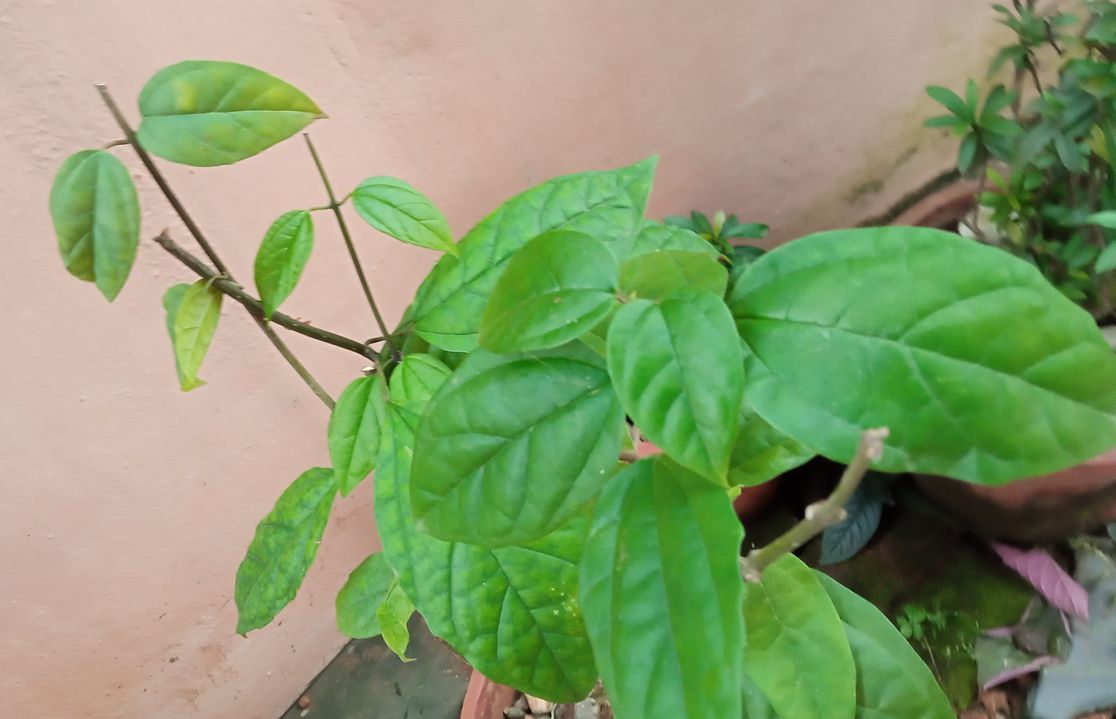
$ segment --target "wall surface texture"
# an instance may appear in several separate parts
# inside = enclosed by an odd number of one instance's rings
[[[93,0],[86,2],[0,0],[0,237],[0,295],[4,328],[0,372],[0,695],[8,715],[33,717],[276,717],[344,642],[334,627],[333,598],[349,571],[376,546],[369,485],[337,503],[321,554],[300,594],[275,625],[244,638],[234,635],[233,575],[258,520],[300,470],[328,462],[324,441],[327,414],[236,305],[229,304],[202,374],[209,384],[187,395],[177,391],[160,299],[165,287],[192,277],[146,238],[128,285],[113,306],[62,270],[45,204],[54,171],[66,154],[120,137],[92,86],[104,81],[136,122],[135,99],[145,79],[162,66],[187,58],[230,59],[262,67],[304,89],[331,115],[311,128],[336,185],[345,191],[370,174],[393,174],[409,180],[441,205],[459,235],[506,196],[556,174],[629,163],[654,152],[662,156],[650,215],[720,208],[772,225],[774,239],[849,224],[879,211],[950,164],[951,145],[918,124],[932,109],[921,88],[930,81],[956,86],[992,51],[993,12],[973,0],[816,0],[679,2],[675,0],[553,0],[392,3],[375,0]],[[255,248],[269,222],[285,210],[323,203],[323,194],[303,145],[294,139],[238,166],[195,170],[163,163],[171,181],[241,280],[248,284]],[[319,215],[317,245],[306,278],[284,308],[358,339],[376,334],[334,227]],[[392,243],[361,225],[356,239],[388,317],[397,318],[433,253]],[[293,337],[291,343],[335,395],[362,368],[362,358]],[[144,239],[166,227],[184,245],[189,238],[128,148],[118,148],[141,190]]]

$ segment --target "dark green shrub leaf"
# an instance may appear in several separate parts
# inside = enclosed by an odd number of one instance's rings
[[[347,496],[373,469],[381,440],[386,392],[381,375],[376,374],[356,379],[343,391],[332,412],[327,432],[328,447],[338,486],[343,496]]]
[[[108,152],[99,150],[84,150],[67,157],[55,177],[50,196],[50,210],[59,247],[66,269],[81,280],[94,282],[106,299],[113,301],[125,283],[135,259],[139,232],[139,207],[135,188],[126,168]]]
[[[883,505],[891,502],[890,490],[885,475],[870,471],[845,505],[846,517],[841,521],[826,528],[822,534],[822,543],[820,561],[821,565],[835,564],[852,558],[864,548],[876,533],[882,516]]]
[[[999,250],[934,229],[889,227],[821,233],[783,246],[758,259],[733,291],[729,302],[747,348],[747,401],[766,420],[838,462],[852,459],[862,427],[887,426],[891,431],[878,470],[935,473],[990,485],[1055,471],[1093,457],[1116,444],[1116,359],[1091,317],[1050,286],[1034,267]]]
[[[744,389],[743,361],[739,339],[732,331],[732,317],[721,299],[706,290],[693,290],[671,296],[660,304],[641,299],[626,304],[615,315],[608,334],[608,370],[625,409],[642,433],[680,464],[716,482],[725,482]]]
[[[765,569],[761,583],[749,583],[745,590],[744,613],[747,630],[747,646],[744,663],[744,671],[774,709],[777,716],[799,719],[852,719],[856,714],[857,671],[840,617],[813,571],[792,554],[787,554]]]
[[[709,254],[676,250],[653,251],[634,257],[623,264],[620,271],[620,289],[631,297],[660,300],[677,291],[696,288],[706,289],[719,297],[724,295],[728,279],[728,270]]]
[[[624,425],[623,414],[600,357],[585,347],[575,344],[536,355],[501,355],[479,350],[470,355],[432,400],[423,418],[415,444],[412,500],[418,525],[435,537],[493,547],[538,539],[566,522],[594,498],[616,464]]]
[[[387,413],[392,431],[385,433],[375,479],[376,490],[375,515],[386,558],[399,575],[401,585],[426,620],[432,632],[446,641],[479,671],[492,680],[553,701],[578,701],[589,692],[598,677],[577,601],[577,567],[589,522],[584,514],[537,542],[492,550],[469,544],[444,542],[418,530],[414,523],[409,492],[410,460],[419,415],[391,403]]]
[[[637,235],[631,239],[622,253],[616,255],[626,261],[644,254],[672,250],[705,254],[717,259],[719,253],[716,247],[691,230],[684,227],[645,220]]]
[[[856,717],[871,717],[875,719],[953,719],[955,713],[931,672],[906,640],[876,607],[824,574],[816,573],[816,578],[828,596],[841,620],[856,667]]]
[[[401,404],[420,402],[424,404],[430,400],[453,372],[442,362],[431,354],[417,353],[406,356],[392,374],[390,381],[390,393],[392,401]]]
[[[944,106],[950,113],[967,122],[972,122],[974,109],[970,108],[965,101],[952,91],[946,88],[939,86],[928,86],[926,89],[927,94],[933,99]]]
[[[272,224],[266,232],[256,256],[254,266],[255,284],[259,292],[265,315],[268,319],[295,288],[312,251],[314,240],[313,222],[310,213],[304,209],[285,213]]]
[[[337,626],[342,633],[351,638],[367,638],[383,635],[386,644],[402,659],[406,662],[405,653],[409,639],[407,623],[414,609],[401,587],[397,577],[382,553],[376,553],[365,559],[350,575],[346,583],[337,595],[336,604]]]
[[[378,176],[365,179],[352,193],[353,204],[359,215],[372,227],[402,242],[430,249],[456,254],[457,248],[453,241],[452,234],[445,218],[435,205],[416,189],[404,181],[392,177]]]
[[[305,472],[288,487],[279,498],[271,512],[261,520],[244,559],[237,569],[234,597],[238,611],[237,633],[243,634],[266,625],[293,599],[317,552],[337,490],[333,472],[327,468],[314,468]]]
[[[293,135],[324,114],[305,94],[278,78],[246,65],[220,61],[184,61],[159,70],[146,84],[139,95],[139,108],[143,118],[137,133],[140,143],[150,152],[171,161],[196,166],[211,166],[231,164],[252,156]]]
[[[564,229],[583,232],[608,244],[625,242],[638,230],[651,186],[656,158],[650,158],[633,165],[609,171],[583,173],[556,178],[510,199],[463,237],[458,244],[459,254],[443,256],[419,289],[414,306],[413,315],[418,333],[433,344],[451,351],[468,352],[477,346],[476,336],[488,297],[510,257],[531,239],[551,230]]]
[[[792,438],[780,432],[745,405],[741,410],[738,434],[730,455],[728,481],[730,485],[752,486],[764,483],[809,461],[817,454]]]
[[[957,162],[957,166],[960,173],[964,175],[969,173],[973,167],[977,159],[980,148],[979,138],[976,132],[970,132],[963,137],[959,147]]]
[[[580,597],[598,668],[617,717],[670,717],[700,719],[740,719],[740,681],[744,641],[744,627],[741,606],[743,587],[738,568],[738,554],[743,532],[725,492],[661,456],[634,463],[608,482],[598,502],[581,564]]]
[[[545,233],[531,240],[512,256],[493,290],[481,321],[478,340],[481,346],[496,353],[541,350],[565,344],[586,333],[606,317],[616,304],[617,264],[610,251],[602,242],[580,232],[560,230]]]
[[[172,341],[179,373],[181,390],[188,391],[204,384],[197,374],[205,357],[218,324],[223,295],[206,280],[199,280],[183,291],[176,306],[172,308],[173,316]]]

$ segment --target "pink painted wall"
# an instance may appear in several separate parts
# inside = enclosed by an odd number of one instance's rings
[[[160,67],[185,58],[226,58],[262,67],[306,89],[332,117],[312,129],[337,186],[347,189],[370,174],[394,174],[409,180],[442,205],[459,235],[506,196],[557,173],[629,163],[655,151],[663,156],[651,214],[721,208],[772,224],[775,238],[856,222],[949,165],[950,148],[918,124],[931,109],[920,88],[931,80],[956,86],[987,53],[993,14],[972,0],[716,1],[692,4],[666,0],[387,3],[365,0],[37,1],[0,3],[0,223],[4,253],[0,281],[4,323],[0,405],[0,696],[7,714],[32,717],[275,717],[344,642],[334,628],[332,602],[348,571],[376,546],[367,486],[337,504],[321,555],[299,597],[274,626],[243,639],[234,635],[233,575],[257,521],[300,470],[328,462],[324,441],[327,414],[237,308],[229,306],[202,374],[210,384],[186,396],[178,392],[159,299],[167,285],[193,278],[146,241],[129,284],[113,307],[63,272],[47,217],[46,199],[54,170],[68,153],[118,137],[92,86],[105,81],[135,120],[134,99],[146,78]],[[322,195],[303,147],[292,141],[238,166],[205,170],[166,166],[172,181],[238,275],[248,281],[255,246],[270,221],[284,210],[321,203]],[[287,304],[291,312],[356,337],[375,334],[335,231],[320,218],[318,245],[304,282]],[[394,244],[362,228],[358,243],[388,315],[396,318],[433,254]],[[291,342],[335,394],[360,371],[361,358],[293,338]],[[129,152],[120,150],[141,188],[144,238],[166,227],[183,243],[187,236]]]

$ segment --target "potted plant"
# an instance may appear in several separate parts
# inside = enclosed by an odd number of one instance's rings
[[[126,137],[210,261],[196,258],[165,231],[155,240],[200,279],[169,289],[164,301],[180,384],[192,390],[226,298],[243,306],[333,413],[325,433],[332,465],[302,472],[259,525],[234,582],[240,634],[266,626],[294,596],[314,556],[333,502],[375,472],[375,515],[383,549],[355,568],[336,599],[339,628],[354,636],[378,635],[403,655],[412,611],[486,677],[550,701],[577,702],[601,682],[616,717],[771,717],[846,719],[877,712],[943,719],[953,713],[930,673],[896,629],[871,604],[797,560],[792,551],[836,521],[867,470],[938,472],[983,485],[1070,466],[1116,444],[1116,361],[1091,319],[1023,260],[948,233],[920,228],[870,228],[820,233],[793,241],[730,273],[717,249],[689,230],[643,219],[656,161],[559,177],[513,197],[457,240],[433,203],[400,179],[372,176],[338,200],[308,139],[327,191],[328,205],[283,213],[264,236],[254,269],[258,297],[239,284],[166,183],[151,156],[198,166],[234,163],[288,138],[322,115],[307,95],[271,75],[234,63],[195,60],[156,72],[140,94],[137,132],[101,88]],[[111,299],[120,291],[137,250],[139,213],[129,174],[107,148],[81,151],[64,162],[51,193],[51,210],[65,266]],[[761,467],[755,452],[782,438],[848,465],[834,492],[774,542],[739,557],[742,529],[731,507],[735,470]],[[332,215],[342,229],[371,315],[384,336],[373,346],[297,320],[278,310],[306,266],[313,242],[313,211]],[[389,332],[361,268],[345,215],[348,203],[373,229],[441,253],[398,326]],[[276,326],[354,352],[368,366],[335,401],[280,340]],[[656,457],[635,457],[632,427],[663,450]],[[1005,426],[1004,417],[1021,418],[1025,432]]]
[[[998,83],[983,94],[970,79],[962,96],[942,87],[930,86],[927,92],[947,109],[947,114],[927,120],[927,126],[947,128],[961,138],[956,168],[969,179],[970,196],[951,195],[953,215],[965,235],[1008,251],[1036,266],[1063,294],[1089,311],[1101,326],[1111,326],[1116,318],[1116,171],[1116,4],[1105,0],[1087,0],[1078,4],[1079,14],[1066,13],[1062,5],[1048,12],[1037,11],[1034,0],[1016,0],[1011,8],[995,5],[1000,21],[1014,33],[1013,41],[996,55],[989,69],[990,78],[1009,65],[1014,76],[1008,87]],[[934,498],[983,532],[1019,539],[1047,539],[1065,536],[1116,517],[1116,452],[1106,452],[1073,469],[1001,488],[978,488],[922,477],[919,484]],[[939,220],[934,207],[924,206],[915,222]]]

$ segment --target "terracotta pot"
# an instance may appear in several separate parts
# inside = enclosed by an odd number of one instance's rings
[[[1040,541],[1060,539],[1116,519],[1116,448],[1081,465],[1041,477],[1021,480],[997,487],[984,487],[941,477],[919,476],[915,482],[932,501],[964,522],[971,530],[984,535],[1020,541]],[[972,208],[977,187],[974,181],[960,181],[924,198],[897,217],[893,224],[943,228],[951,227]]]
[[[1086,462],[1062,471],[1034,478],[1020,480],[997,487],[985,487],[940,477],[918,476],[915,482],[933,502],[960,519],[973,531],[987,536],[1026,542],[1050,541],[1065,538],[1116,520],[1116,448]]]
[[[461,719],[504,719],[504,710],[513,704],[517,693],[514,688],[494,683],[478,671],[474,671],[470,679],[465,696],[460,716]]]

